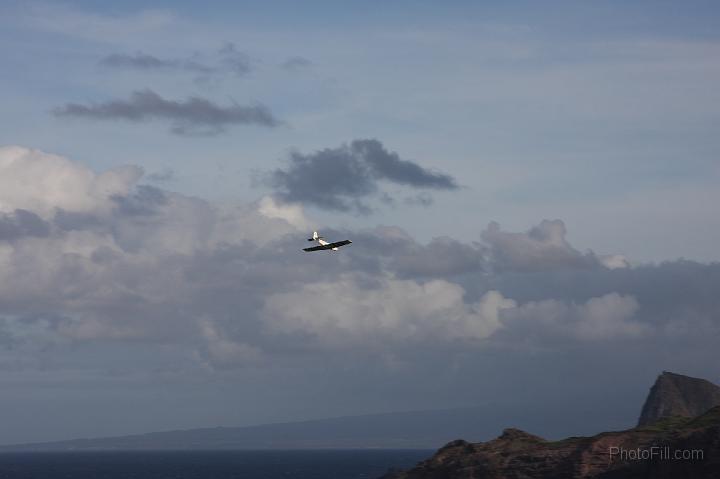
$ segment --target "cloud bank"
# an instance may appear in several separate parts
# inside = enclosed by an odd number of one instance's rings
[[[66,158],[20,147],[0,148],[0,285],[0,333],[16,364],[31,364],[33,355],[49,349],[59,354],[72,344],[162,345],[214,372],[248,368],[290,367],[323,355],[342,355],[344,361],[361,361],[370,353],[396,364],[423,364],[423,356],[439,361],[459,361],[490,350],[571,351],[579,344],[602,344],[611,349],[624,342],[645,349],[685,341],[701,341],[719,333],[720,266],[685,262],[633,267],[605,264],[595,252],[580,253],[567,242],[565,226],[560,220],[545,220],[524,233],[504,232],[497,223],[490,224],[479,242],[466,243],[450,238],[437,238],[423,245],[398,227],[328,232],[353,238],[354,243],[339,255],[310,255],[301,252],[310,222],[298,204],[279,203],[269,196],[253,204],[223,207],[142,183],[142,170],[132,166],[96,173]],[[451,186],[451,179],[419,168],[377,168],[383,178],[398,175],[411,184]]]

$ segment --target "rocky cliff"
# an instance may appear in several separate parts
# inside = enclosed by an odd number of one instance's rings
[[[663,479],[682,478],[708,479],[720,477],[720,407],[715,407],[703,415],[693,418],[672,417],[660,420],[649,426],[643,426],[624,431],[603,433],[590,437],[574,437],[558,441],[549,441],[516,429],[506,429],[500,437],[484,443],[470,443],[460,440],[449,443],[430,458],[409,471],[389,473],[382,479],[608,479],[653,478]]]
[[[673,416],[693,417],[702,414],[711,408],[720,405],[720,387],[706,380],[682,375],[664,371],[657,379],[652,387],[643,407],[638,424],[640,426],[649,424],[662,418]]]
[[[630,430],[603,433],[589,437],[572,437],[558,441],[550,441],[517,429],[507,429],[497,438],[488,442],[472,443],[461,440],[451,442],[411,470],[388,473],[383,479],[627,479],[639,477],[665,479],[690,477],[701,479],[720,478],[720,388],[705,380],[664,372],[653,386],[644,406],[640,425]]]

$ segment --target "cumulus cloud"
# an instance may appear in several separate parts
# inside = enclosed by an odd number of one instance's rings
[[[412,241],[402,243],[401,247],[392,252],[389,256],[387,266],[402,277],[444,277],[479,272],[486,268],[486,264],[484,256],[484,246],[477,244],[467,244],[448,237],[433,238],[428,244],[422,245]]]
[[[545,220],[524,233],[503,232],[497,222],[491,222],[481,236],[490,248],[493,266],[496,270],[535,271],[570,268],[592,268],[603,264],[592,252],[581,253],[570,245],[565,238],[566,234],[565,224],[560,220]],[[619,266],[617,259],[612,265]]]
[[[275,331],[309,333],[323,344],[338,347],[354,342],[383,342],[389,340],[402,340],[455,339],[476,340],[488,337],[500,327],[499,310],[515,306],[514,302],[493,291],[487,293],[475,304],[467,304],[463,299],[464,291],[459,285],[442,280],[434,280],[423,283],[414,281],[384,278],[370,287],[365,287],[350,276],[344,276],[333,282],[316,282],[305,285],[298,291],[274,294],[268,297],[263,312],[269,326]]]
[[[565,224],[559,220],[544,220],[524,233],[502,231],[497,223],[491,223],[482,234],[480,242],[464,242],[448,237],[437,237],[425,244],[418,243],[406,232],[396,227],[381,227],[365,232],[352,232],[356,241],[348,255],[355,256],[355,252],[364,257],[372,256],[386,269],[401,277],[409,278],[436,277],[453,277],[478,273],[483,279],[496,278],[505,273],[539,273],[546,272],[630,268],[629,262],[620,255],[597,255],[591,251],[580,253],[565,238]]]
[[[112,196],[127,194],[131,187],[142,175],[142,169],[136,166],[129,166],[112,170],[98,174],[79,164],[59,156],[21,147],[1,147],[0,155],[0,211],[8,213],[18,209],[30,211],[45,219],[53,216],[57,209],[79,212],[107,211],[113,207]]]
[[[598,297],[593,297],[582,303],[566,302],[551,299],[529,302],[507,312],[505,319],[520,329],[533,334],[591,341],[626,338],[638,338],[651,332],[652,328],[647,323],[639,322],[635,316],[640,307],[635,297],[628,295],[624,296],[614,292]]]
[[[306,334],[322,346],[334,348],[347,348],[357,344],[394,344],[411,341],[474,341],[489,338],[505,327],[505,336],[526,341],[529,334],[535,336],[534,342],[571,340],[596,341],[619,339],[636,339],[652,332],[651,326],[635,318],[640,306],[634,297],[611,293],[579,303],[552,299],[520,303],[495,291],[488,291],[476,302],[467,302],[463,288],[457,284],[443,280],[422,282],[384,278],[368,286],[347,275],[332,282],[315,282],[303,286],[300,290],[269,295],[263,310],[264,321],[273,331]]]
[[[69,103],[53,110],[53,114],[60,117],[69,117],[104,120],[122,120],[136,122],[151,119],[167,120],[171,122],[171,132],[180,135],[214,135],[224,132],[228,125],[256,125],[268,127],[277,127],[280,123],[266,107],[261,105],[249,106],[237,105],[221,106],[201,97],[190,97],[184,101],[167,100],[151,90],[134,91],[128,100],[116,100],[88,105]]]
[[[370,212],[370,208],[363,200],[381,193],[381,182],[417,189],[432,190],[458,190],[457,181],[449,175],[429,170],[409,160],[402,160],[397,153],[386,150],[380,141],[372,139],[353,140],[349,145],[321,150],[311,154],[291,153],[287,168],[279,168],[269,174],[265,181],[283,201],[308,203],[320,208],[342,211]],[[424,196],[424,202],[428,203],[428,196]],[[387,197],[387,192],[382,192]]]
[[[193,277],[201,277],[215,258],[230,250],[240,259],[252,254],[237,246],[270,241],[296,229],[280,216],[292,214],[295,221],[302,221],[301,212],[292,208],[289,213],[278,207],[272,216],[264,215],[256,204],[238,208],[219,208],[201,200],[138,184],[142,170],[125,168],[97,174],[65,158],[19,147],[0,149],[1,180],[9,186],[0,190],[0,279],[5,286],[0,293],[0,315],[61,314],[51,327],[57,335],[76,340],[128,340],[148,338],[166,339],[179,331],[194,331],[194,314],[200,317],[202,310],[188,315],[177,312],[183,302],[181,291],[192,290]],[[21,183],[37,187],[33,188],[12,188]],[[161,270],[164,280],[160,281],[156,273]]]

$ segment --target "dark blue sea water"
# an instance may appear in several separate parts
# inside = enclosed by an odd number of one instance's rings
[[[310,451],[195,451],[147,452],[62,452],[0,453],[0,479],[355,479],[378,478],[390,468],[407,468],[430,456],[433,451],[421,450],[316,450]]]

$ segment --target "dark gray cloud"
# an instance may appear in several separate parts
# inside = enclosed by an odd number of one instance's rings
[[[478,244],[469,244],[447,237],[435,238],[426,245],[413,244],[399,255],[392,257],[388,267],[396,271],[399,276],[412,278],[425,277],[441,277],[446,278],[469,273],[481,273],[485,267],[485,260],[483,256],[483,247]]]
[[[212,135],[222,133],[228,125],[258,125],[268,127],[277,127],[280,123],[265,106],[259,105],[251,106],[235,105],[223,107],[201,97],[190,97],[184,101],[176,101],[164,99],[152,90],[134,91],[128,100],[115,100],[102,103],[87,105],[69,103],[52,111],[55,116],[105,120],[123,120],[136,122],[151,119],[169,120],[172,125],[171,132],[181,135]]]
[[[396,153],[387,151],[379,140],[354,140],[350,146],[350,150],[353,155],[365,161],[370,167],[370,174],[377,179],[384,179],[392,182],[417,188],[423,188],[453,190],[458,188],[456,181],[449,175],[430,171],[409,160],[402,160]]]
[[[60,231],[89,230],[101,226],[104,222],[101,218],[91,213],[70,211],[60,208],[56,208],[54,216],[52,220],[53,224],[58,227]]]
[[[451,190],[459,189],[453,176],[426,169],[414,162],[401,159],[397,153],[386,150],[380,141],[373,139],[353,140],[349,145],[325,149],[309,154],[294,152],[290,155],[289,164],[285,169],[278,168],[269,175],[266,181],[283,201],[309,203],[324,209],[368,213],[371,208],[362,200],[377,195],[387,199],[390,195],[380,190],[381,182],[405,186],[416,189]],[[429,198],[425,194],[423,203],[429,203]]]
[[[149,185],[139,185],[133,193],[126,195],[116,195],[111,197],[113,201],[117,204],[117,210],[120,214],[132,216],[146,216],[156,214],[159,207],[167,204],[168,199],[163,190]]]
[[[50,224],[33,212],[23,209],[17,209],[12,213],[0,214],[0,241],[10,241],[19,239],[25,237],[47,237],[50,233]]]
[[[188,72],[204,76],[226,74],[241,76],[246,75],[252,71],[252,63],[248,55],[240,51],[231,43],[227,43],[208,59],[205,55],[196,54],[185,59],[171,58],[162,58],[142,52],[137,52],[133,54],[114,53],[102,58],[99,62],[100,66],[119,69],[131,69],[145,71],[167,71]]]
[[[346,253],[353,269],[378,274],[384,271],[388,271],[401,278],[412,278],[416,279],[439,278],[456,281],[458,276],[474,273],[481,273],[489,267],[486,256],[487,250],[486,246],[478,243],[466,243],[447,237],[434,238],[427,244],[419,243],[409,234],[397,227],[379,227],[369,231],[328,231],[330,237],[351,237],[354,241],[352,249],[348,249]]]

